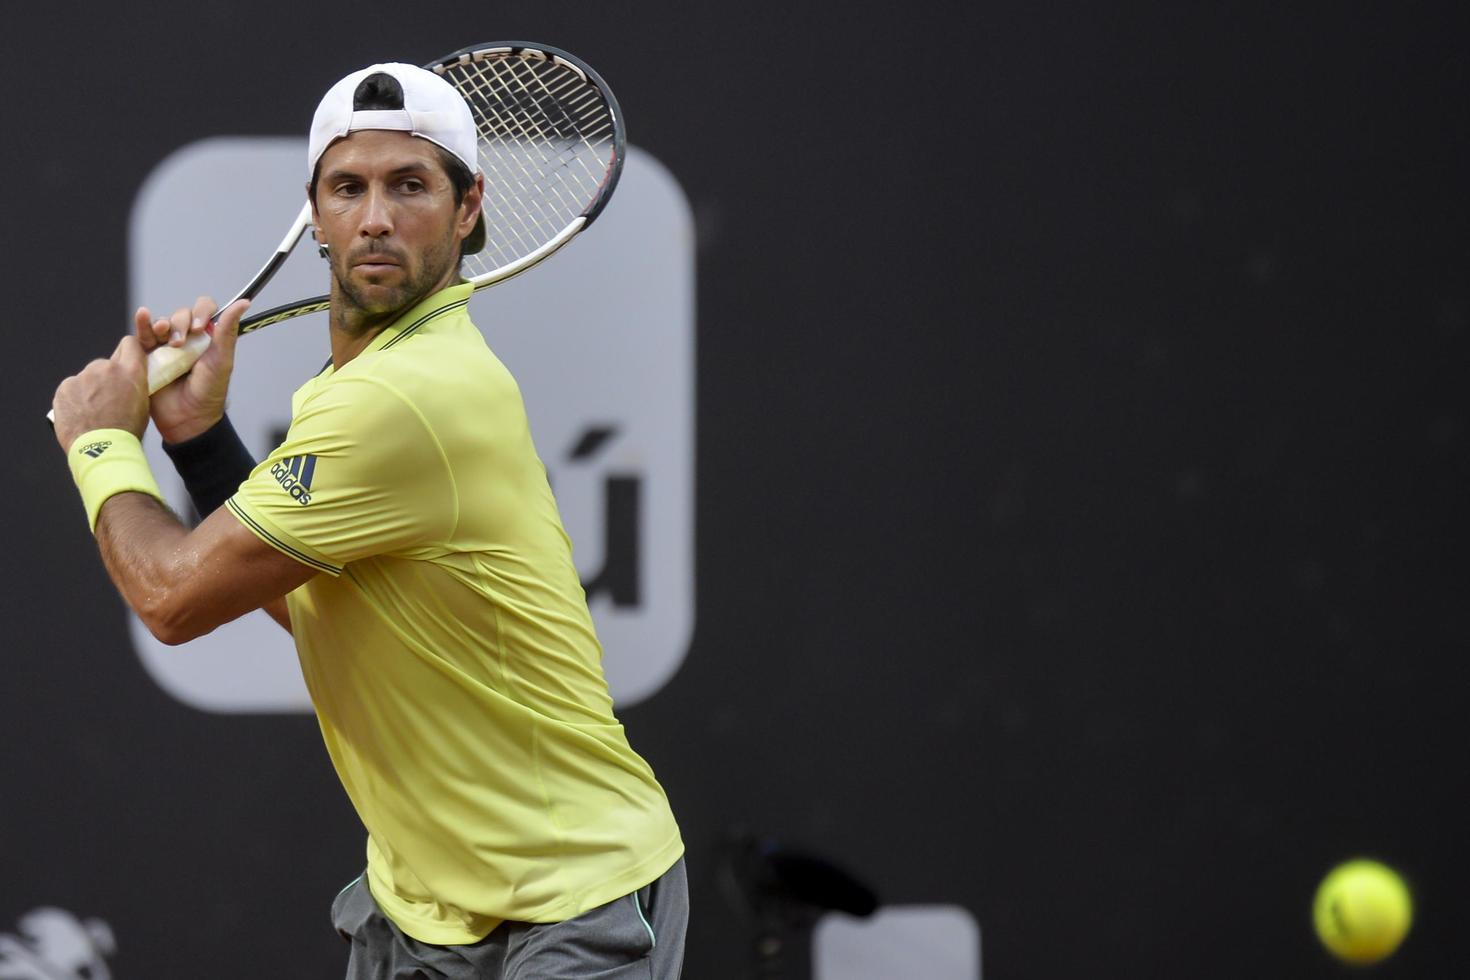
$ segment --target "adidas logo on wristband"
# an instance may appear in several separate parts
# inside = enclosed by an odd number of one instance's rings
[[[111,440],[94,442],[80,448],[79,451],[90,457],[95,458],[100,457],[113,444]]]

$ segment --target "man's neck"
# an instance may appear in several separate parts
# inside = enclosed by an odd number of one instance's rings
[[[358,309],[338,302],[334,295],[330,315],[330,345],[334,370],[340,369],[368,347],[378,334],[397,319],[402,311],[373,315],[369,315]]]
[[[381,332],[399,319],[405,312],[435,293],[463,281],[455,269],[442,281],[427,292],[396,310],[379,313],[368,312],[345,299],[335,281],[332,286],[331,303],[329,314],[331,355],[334,370],[339,370],[366,349]]]

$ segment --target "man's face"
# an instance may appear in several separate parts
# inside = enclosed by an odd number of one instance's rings
[[[312,204],[319,240],[328,245],[334,283],[333,298],[350,321],[379,320],[404,309],[456,280],[461,240],[474,226],[474,214],[468,206],[479,202],[474,187],[459,207],[455,203],[453,186],[432,143],[402,132],[369,130],[356,132],[330,146],[320,159],[316,191]]]

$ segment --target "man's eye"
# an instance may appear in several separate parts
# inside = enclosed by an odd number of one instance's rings
[[[361,192],[361,185],[354,183],[345,183],[337,185],[334,189],[334,193],[340,196],[355,196]]]
[[[408,193],[419,193],[425,190],[425,186],[422,181],[413,178],[404,180],[400,184],[400,189]]]

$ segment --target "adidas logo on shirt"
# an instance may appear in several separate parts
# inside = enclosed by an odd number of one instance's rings
[[[301,505],[308,505],[311,501],[310,490],[317,458],[313,455],[285,458],[273,464],[270,472],[286,492]]]
[[[80,447],[79,451],[87,455],[92,458],[100,457],[112,444],[112,440],[105,440],[91,443],[85,446]]]

